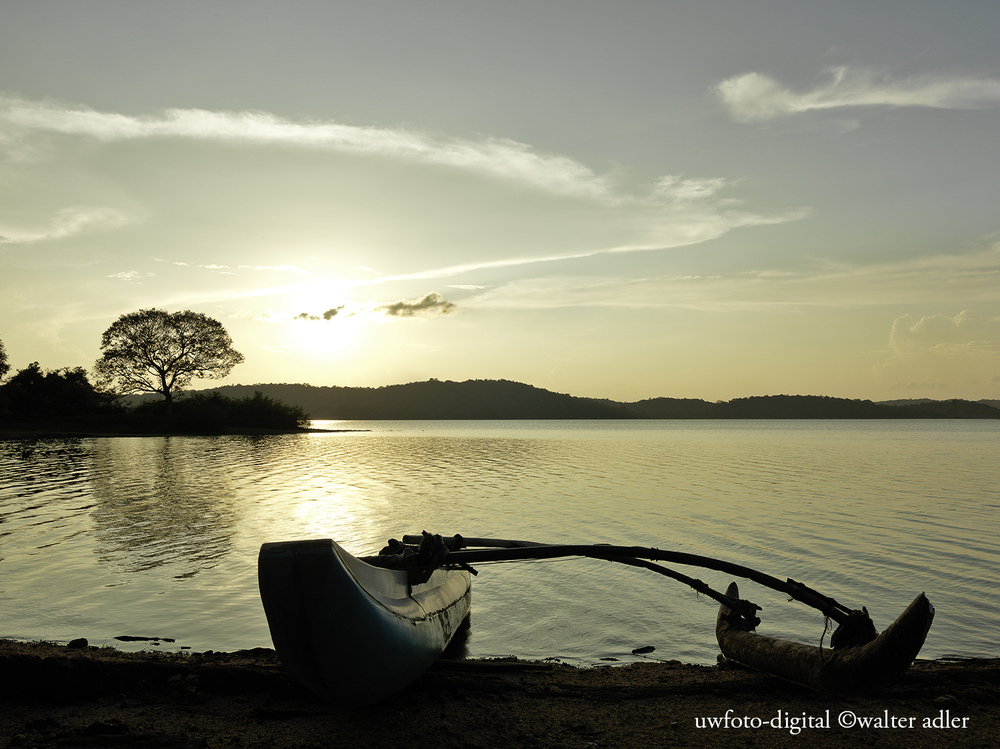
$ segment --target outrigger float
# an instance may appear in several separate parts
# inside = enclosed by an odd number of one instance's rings
[[[677,580],[721,603],[715,628],[724,659],[826,694],[855,695],[879,691],[905,672],[919,653],[933,620],[934,608],[922,593],[879,635],[866,609],[853,610],[793,579],[783,580],[744,566],[694,554],[642,547],[603,545],[560,545],[499,539],[443,537],[426,533],[391,540],[378,556],[356,558],[330,539],[264,543],[257,560],[260,593],[276,653],[291,675],[317,695],[339,704],[362,705],[378,702],[412,683],[439,657],[470,614],[472,564],[529,559],[549,559],[574,556],[595,558],[644,568]],[[751,580],[815,608],[838,624],[829,648],[786,641],[757,634],[759,606],[741,598],[735,581],[723,595],[697,579],[662,566],[659,562],[707,568]]]

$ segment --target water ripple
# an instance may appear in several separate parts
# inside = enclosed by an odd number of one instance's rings
[[[0,598],[7,613],[0,636],[104,639],[126,631],[151,630],[197,649],[250,647],[269,643],[256,589],[255,562],[260,542],[293,538],[332,537],[359,554],[376,550],[386,538],[421,530],[549,541],[650,545],[723,558],[808,583],[852,606],[867,605],[882,627],[923,589],[940,612],[923,655],[996,655],[999,632],[988,601],[1000,578],[1000,558],[992,534],[1000,493],[996,464],[997,425],[976,422],[377,422],[358,425],[372,432],[254,437],[47,440],[0,443]],[[714,663],[714,603],[654,574],[599,561],[579,560],[484,566],[476,582],[474,622],[468,648],[472,655],[558,656],[590,664],[605,656],[627,659],[633,646],[655,644],[659,655]],[[817,641],[825,624],[812,611],[758,586],[748,585],[744,592],[763,606],[764,632]],[[693,573],[718,589],[728,585],[728,576],[697,569]]]

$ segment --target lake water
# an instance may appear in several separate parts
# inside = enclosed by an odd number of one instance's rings
[[[0,637],[64,641],[85,636],[92,644],[136,648],[113,641],[118,634],[176,639],[162,649],[227,650],[271,645],[256,586],[256,556],[263,541],[331,537],[356,554],[373,553],[389,538],[420,531],[553,542],[643,545],[713,556],[804,582],[852,607],[866,606],[881,630],[924,590],[938,612],[921,656],[1000,657],[1000,549],[1000,421],[929,421],[665,421],[317,422],[316,426],[367,431],[258,437],[81,438],[0,442]],[[714,664],[716,603],[678,583],[645,571],[593,559],[484,564],[473,584],[472,626],[465,646],[470,657],[513,655],[588,664],[635,660],[631,649],[652,644],[652,657]],[[818,643],[825,633],[821,614],[749,582],[740,593],[763,606],[761,633]],[[732,578],[717,572],[677,567],[723,591]]]

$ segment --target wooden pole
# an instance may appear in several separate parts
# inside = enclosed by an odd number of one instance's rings
[[[617,561],[625,559],[638,559],[662,561],[689,566],[696,566],[736,575],[781,592],[818,610],[838,623],[848,621],[850,610],[832,598],[825,596],[809,587],[790,578],[783,580],[746,566],[695,554],[644,547],[609,545],[574,545],[548,544],[500,539],[467,538],[457,535],[442,538],[446,546],[458,549],[447,554],[446,563],[473,565],[479,563],[536,559],[548,559],[577,556]],[[403,542],[419,541],[421,537],[406,535]],[[487,548],[465,548],[474,545]]]

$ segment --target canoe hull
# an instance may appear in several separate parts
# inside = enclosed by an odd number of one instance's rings
[[[717,623],[717,637],[720,648],[726,659],[753,669],[820,692],[842,695],[856,695],[872,693],[888,686],[908,669],[922,647],[934,615],[934,608],[921,593],[896,620],[872,641],[859,646],[830,649],[782,640],[757,634],[725,606],[720,607]],[[736,600],[739,596],[738,587],[733,582],[727,591],[727,596]]]
[[[287,671],[313,693],[339,704],[362,705],[374,703],[414,682],[441,654],[470,613],[471,580],[467,571],[437,569],[425,584],[409,586],[406,571],[377,568],[353,557],[330,539],[263,544],[257,563],[260,593],[275,649]]]

